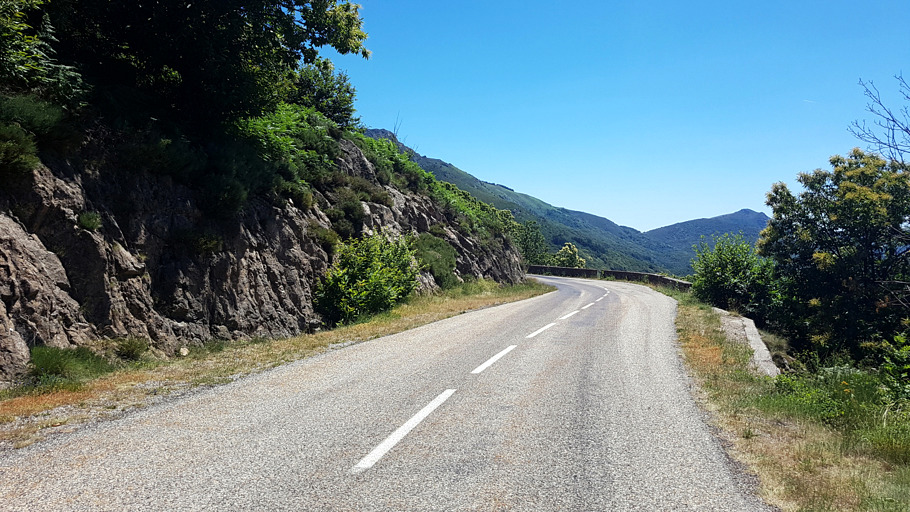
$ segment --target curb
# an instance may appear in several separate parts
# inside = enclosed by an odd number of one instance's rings
[[[753,354],[750,360],[751,366],[761,374],[774,377],[780,374],[780,370],[775,365],[768,350],[759,333],[755,325],[753,320],[732,314],[724,310],[717,308],[711,308],[716,312],[728,318],[730,323],[741,327],[752,350]]]

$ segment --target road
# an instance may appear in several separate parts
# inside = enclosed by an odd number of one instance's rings
[[[353,345],[167,403],[0,456],[0,510],[542,510],[766,510],[711,433],[693,399],[674,338],[675,301],[644,287],[627,283],[541,277],[559,290],[533,299],[472,312],[392,336]]]

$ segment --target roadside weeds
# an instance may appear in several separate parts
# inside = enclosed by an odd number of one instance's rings
[[[747,465],[760,480],[760,495],[770,504],[787,511],[869,510],[894,511],[910,509],[910,466],[872,456],[842,431],[804,416],[797,410],[786,411],[792,404],[781,404],[781,394],[775,391],[775,379],[754,375],[749,368],[750,350],[747,346],[727,340],[716,313],[687,294],[660,290],[678,300],[677,332],[686,365],[703,393],[703,404],[730,445],[730,455]]]

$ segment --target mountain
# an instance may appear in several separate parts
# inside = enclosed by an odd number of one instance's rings
[[[748,209],[743,209],[737,212],[710,218],[697,219],[678,223],[644,232],[646,236],[677,249],[690,249],[692,245],[698,242],[701,236],[709,237],[726,233],[741,233],[744,239],[751,242],[757,241],[760,233],[766,226],[770,219],[766,214]]]
[[[644,234],[657,242],[671,247],[678,256],[674,266],[687,265],[692,256],[692,247],[704,237],[709,239],[713,236],[728,233],[741,234],[745,240],[754,243],[758,240],[760,232],[765,228],[770,219],[766,214],[748,209],[743,209],[734,213],[708,218],[697,219],[674,224],[644,232]]]
[[[509,209],[519,222],[536,221],[554,252],[566,242],[574,243],[590,267],[623,270],[651,272],[666,272],[677,275],[687,275],[692,271],[688,263],[694,255],[692,247],[702,235],[709,236],[717,232],[745,232],[750,241],[754,230],[756,239],[759,220],[746,214],[747,210],[710,219],[701,219],[643,233],[630,227],[618,225],[608,219],[587,213],[553,206],[537,198],[518,192],[507,186],[483,181],[447,162],[418,154],[400,142],[392,131],[371,128],[366,134],[370,137],[386,139],[396,143],[401,150],[411,154],[412,160],[440,180],[450,182],[479,199],[501,209]],[[756,215],[767,218],[764,214],[750,212]],[[669,229],[679,225],[680,229]]]

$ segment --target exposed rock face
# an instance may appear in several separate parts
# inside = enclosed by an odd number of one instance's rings
[[[290,204],[279,206],[264,200],[253,200],[235,220],[205,220],[191,191],[165,177],[121,171],[73,173],[63,164],[35,169],[32,182],[13,190],[0,191],[0,381],[10,380],[25,371],[29,346],[44,344],[62,347],[87,344],[101,337],[142,336],[168,354],[187,344],[199,344],[211,338],[236,339],[255,336],[288,336],[311,330],[322,322],[311,306],[314,287],[331,262],[316,236],[317,229],[331,227],[330,221],[317,206],[305,211]],[[364,231],[425,232],[435,225],[450,226],[445,215],[429,198],[387,187],[394,206],[364,202]],[[444,227],[445,238],[458,251],[456,272],[461,276],[483,277],[512,283],[524,278],[518,253],[506,240],[495,248],[485,247],[451,227]],[[338,165],[342,171],[378,184],[373,166],[353,144],[343,140]],[[96,232],[79,227],[78,214],[89,211],[101,213],[102,225]],[[423,287],[433,287],[432,278],[422,276]]]

